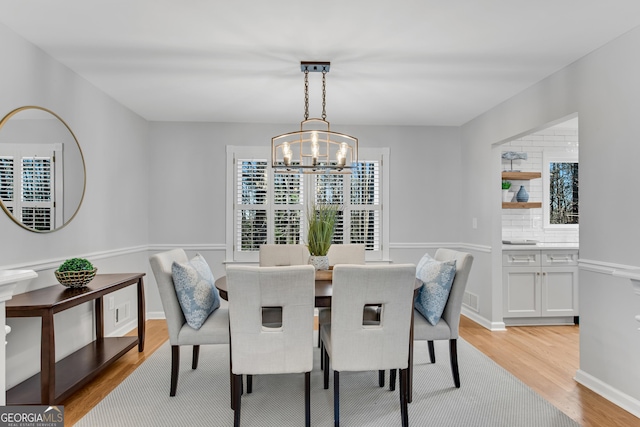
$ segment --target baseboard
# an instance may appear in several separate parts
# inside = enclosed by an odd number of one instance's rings
[[[595,377],[581,370],[578,370],[574,378],[577,382],[605,398],[623,409],[640,418],[640,400],[634,398],[614,388]]]
[[[486,328],[492,331],[502,331],[506,330],[504,322],[493,322],[481,316],[477,313],[463,306],[461,314],[473,321]]]
[[[106,336],[110,337],[120,337],[125,335],[134,329],[137,328],[137,315],[136,318],[129,321],[113,331]]]
[[[149,320],[153,320],[164,319],[166,318],[165,315],[164,311],[156,311],[152,312],[147,312],[146,315],[146,319]]]

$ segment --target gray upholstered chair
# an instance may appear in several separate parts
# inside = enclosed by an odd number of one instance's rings
[[[176,396],[180,359],[180,345],[193,345],[192,360],[192,369],[197,369],[199,354],[199,346],[213,344],[229,344],[229,321],[227,308],[222,306],[212,313],[198,330],[191,328],[187,323],[177,297],[172,276],[172,267],[173,261],[181,263],[190,261],[183,249],[175,249],[169,251],[156,254],[150,257],[150,264],[155,278],[165,314],[172,354],[171,365],[171,375],[170,396]]]
[[[339,426],[339,373],[345,371],[392,370],[400,369],[400,397],[402,426],[408,426],[408,416],[407,407],[409,342],[416,267],[412,264],[392,264],[390,265],[339,265],[334,268],[331,319],[331,323],[322,326],[321,337],[324,347],[324,388],[328,389],[329,379],[329,362],[334,371],[334,425]],[[363,308],[370,303],[382,306],[379,324],[365,324],[362,316]]]
[[[457,355],[457,339],[459,335],[459,328],[462,300],[473,261],[473,256],[468,253],[448,249],[440,248],[435,253],[434,259],[438,261],[447,261],[456,260],[456,271],[448,299],[439,322],[434,326],[416,310],[414,310],[414,340],[427,341],[429,350],[431,363],[435,363],[434,340],[449,340],[450,361],[455,387],[460,388],[460,380]]]
[[[301,244],[265,244],[260,246],[259,253],[259,264],[261,267],[280,266],[303,265],[308,264],[309,256],[309,252],[306,246]]]
[[[234,425],[239,427],[241,408],[242,376],[247,374],[247,393],[253,392],[250,380],[252,375],[294,373],[305,373],[305,414],[306,426],[310,426],[310,375],[313,365],[313,325],[315,300],[314,296],[315,270],[311,265],[298,266],[274,267],[228,266],[226,275],[228,292],[231,344],[231,361],[233,380],[233,391]],[[265,326],[262,316],[262,307],[280,307],[282,311],[282,325],[278,327]]]

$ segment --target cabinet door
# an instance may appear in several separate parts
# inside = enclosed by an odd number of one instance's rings
[[[542,316],[578,316],[578,283],[577,278],[578,274],[577,267],[543,267],[542,274],[541,296],[542,298]]]
[[[503,317],[537,317],[541,316],[541,303],[540,280],[541,272],[540,267],[508,267],[503,269]]]

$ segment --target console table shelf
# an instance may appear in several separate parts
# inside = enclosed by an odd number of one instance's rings
[[[7,391],[7,405],[35,404],[52,405],[61,403],[104,369],[137,345],[140,352],[144,350],[145,326],[145,314],[143,273],[126,273],[122,274],[98,274],[85,288],[67,288],[61,285],[52,286],[18,295],[6,303],[6,317],[41,317],[42,322],[41,335],[41,371]],[[90,301],[94,301],[96,339],[63,359],[55,362],[54,314]],[[138,336],[112,337],[104,337],[103,302],[102,296],[134,284],[137,285],[138,309]]]

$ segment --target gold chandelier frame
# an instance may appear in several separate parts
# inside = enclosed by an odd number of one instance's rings
[[[301,62],[301,70],[305,76],[305,112],[304,119],[300,125],[300,130],[279,135],[272,138],[272,167],[281,173],[294,173],[317,174],[337,173],[348,174],[358,159],[358,138],[345,134],[331,131],[330,124],[326,119],[326,75],[330,67],[330,62]],[[322,72],[322,118],[309,118],[308,72]]]

